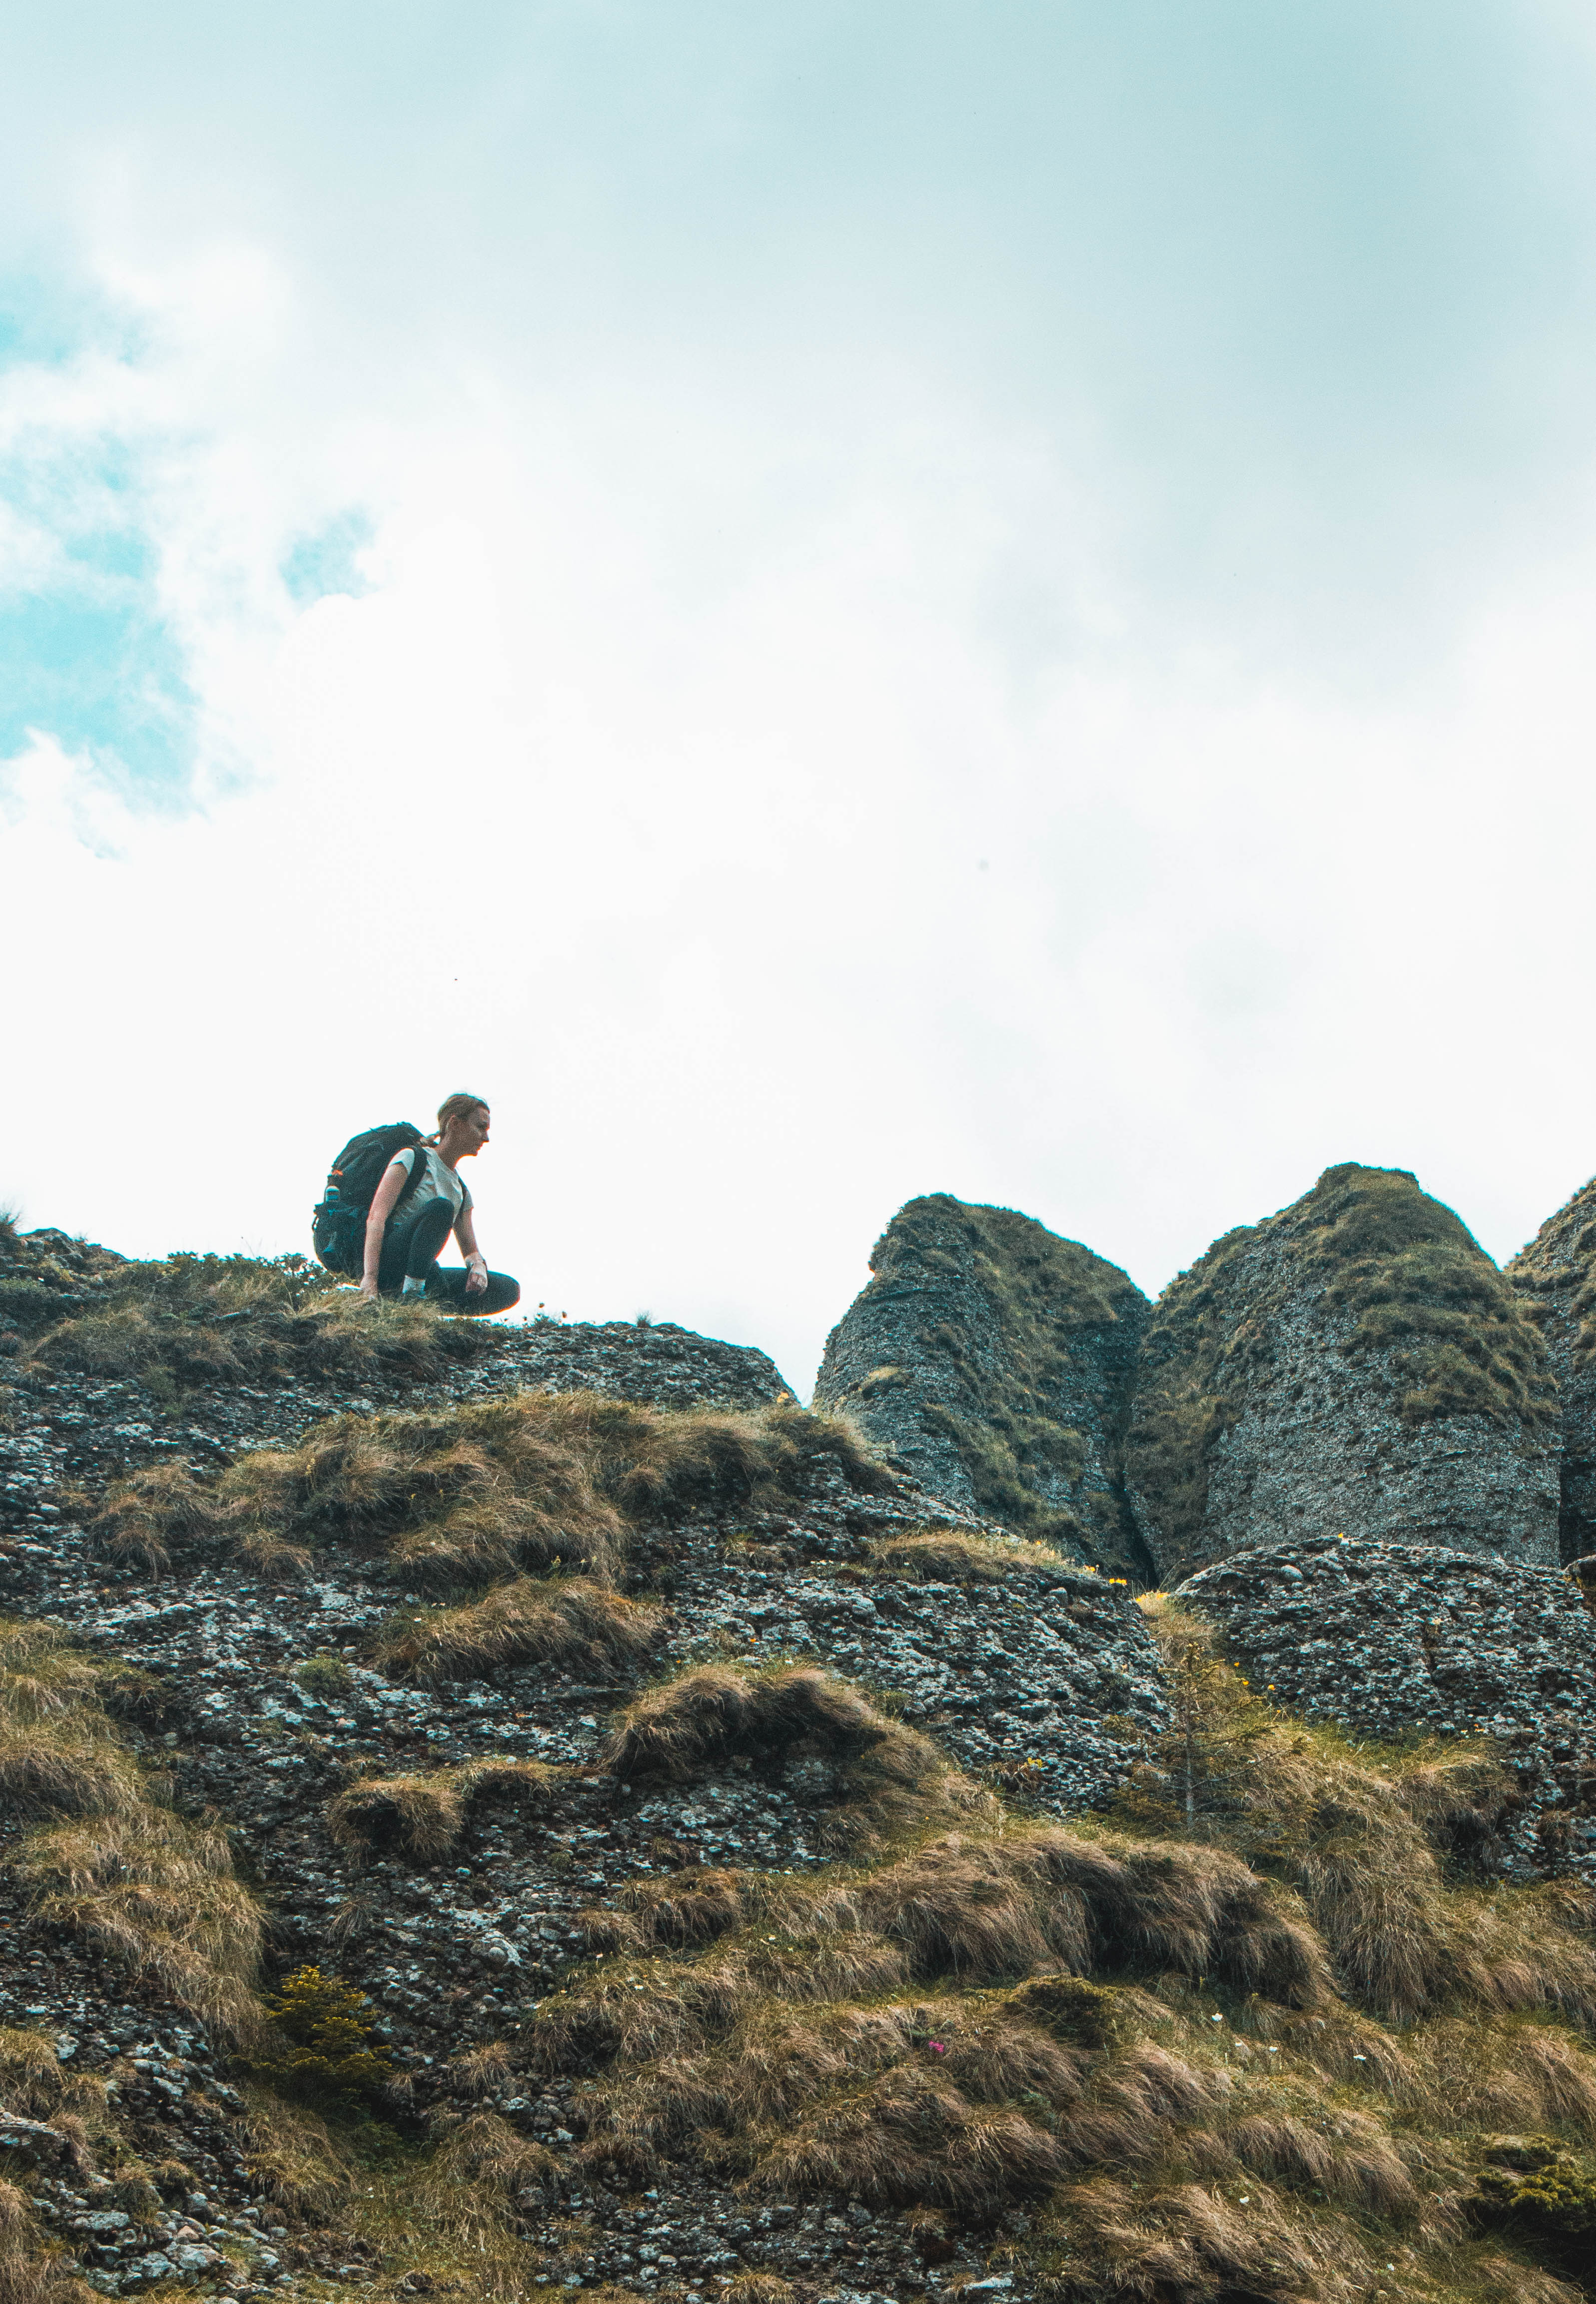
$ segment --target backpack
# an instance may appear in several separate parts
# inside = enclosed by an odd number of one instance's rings
[[[323,1199],[313,1208],[313,1247],[319,1262],[328,1269],[359,1278],[363,1271],[365,1234],[371,1203],[386,1169],[399,1151],[423,1144],[422,1132],[409,1122],[381,1125],[357,1135],[342,1148],[329,1170]],[[418,1159],[395,1205],[395,1213],[416,1186],[426,1165]]]

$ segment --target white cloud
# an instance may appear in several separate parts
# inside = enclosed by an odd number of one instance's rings
[[[1382,699],[1337,698],[1326,665],[1261,667],[1243,631],[1203,654],[1126,576],[1113,541],[1114,481],[1082,433],[1007,420],[913,366],[836,354],[734,383],[705,361],[653,372],[553,373],[492,333],[352,360],[305,252],[165,229],[146,250],[124,215],[98,272],[120,345],[13,379],[0,417],[48,453],[102,438],[123,445],[158,557],[159,599],[191,666],[210,771],[180,818],[131,811],[46,740],[16,764],[1,869],[10,937],[30,984],[7,1033],[13,1120],[1,1175],[35,1223],[61,1223],[130,1249],[302,1246],[324,1159],[348,1131],[471,1084],[494,1098],[495,1137],[476,1183],[488,1255],[573,1316],[654,1313],[768,1345],[801,1387],[882,1224],[906,1196],[934,1188],[1023,1207],[1159,1284],[1222,1228],[1267,1212],[1347,1156],[1412,1165],[1505,1253],[1586,1173],[1596,1137],[1583,1048],[1592,565],[1578,555],[1459,617],[1451,650]],[[354,505],[370,512],[369,593],[295,609],[277,573],[293,541]]]

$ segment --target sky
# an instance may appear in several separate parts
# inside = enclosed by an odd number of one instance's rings
[[[1503,1259],[1596,1168],[1588,889],[1596,836],[1596,18],[1563,0],[604,0],[126,7],[61,0],[0,32],[0,896],[6,978],[0,1202],[130,1253],[303,1249],[325,1165],[348,1133],[471,1088],[493,1105],[493,1140],[469,1175],[488,1261],[521,1277],[526,1311],[670,1320],[768,1350],[802,1395],[894,1209],[925,1190],[1021,1208],[1160,1289],[1220,1232],[1282,1207],[1341,1159],[1410,1167]]]

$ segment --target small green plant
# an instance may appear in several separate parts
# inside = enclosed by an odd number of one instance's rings
[[[1466,2207],[1477,2228],[1500,2233],[1575,2275],[1588,2274],[1596,2255],[1596,2180],[1588,2159],[1562,2148],[1553,2136],[1506,2136],[1493,2139],[1483,2156],[1488,2163]]]
[[[347,1695],[354,1685],[353,1674],[349,1665],[337,1656],[325,1651],[309,1657],[296,1668],[294,1676],[299,1684],[311,1695],[320,1698],[329,1699]]]
[[[394,2075],[387,2052],[373,2045],[367,2000],[359,1991],[313,1965],[300,1969],[285,1978],[278,1994],[264,2003],[269,2029],[248,2064],[253,2074],[282,2095],[310,2102],[334,2100],[348,2104],[381,2092]]]

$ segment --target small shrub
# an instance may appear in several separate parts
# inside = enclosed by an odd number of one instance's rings
[[[1500,2234],[1575,2277],[1588,2277],[1596,2264],[1596,2165],[1561,2148],[1554,2137],[1533,2136],[1496,2138],[1486,2147],[1486,2161],[1465,2207],[1475,2228]]]
[[[349,1665],[340,1657],[324,1651],[306,1660],[296,1668],[294,1676],[299,1684],[313,1696],[327,1701],[347,1696],[354,1686],[354,1675]]]
[[[292,1973],[264,2004],[265,2031],[247,2063],[256,2077],[286,2096],[310,2101],[351,2102],[381,2094],[393,2077],[394,2068],[385,2050],[373,2044],[368,2000],[356,1989],[309,1965]]]

